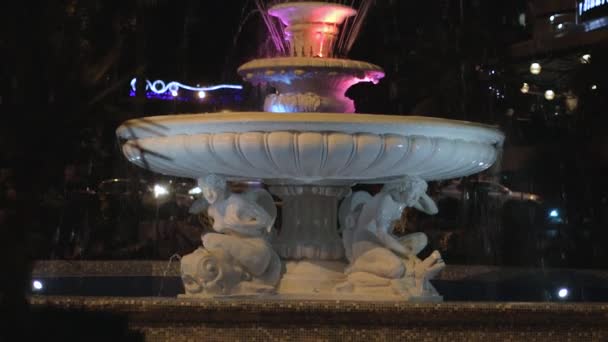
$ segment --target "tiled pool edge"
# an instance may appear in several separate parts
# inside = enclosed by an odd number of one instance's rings
[[[151,260],[108,260],[104,261],[90,260],[67,261],[63,260],[39,260],[34,262],[34,267],[32,273],[32,277],[79,277],[112,276],[138,276],[159,277],[164,276],[179,277],[179,260],[174,262]],[[552,273],[559,272],[567,272],[591,275],[608,280],[608,271],[603,270],[563,269],[550,268],[544,269],[532,268],[504,267],[484,265],[449,265],[435,278],[439,280],[461,280],[475,278],[482,278],[488,280],[495,280],[528,274],[538,274],[538,272]]]
[[[494,341],[512,340],[559,341],[563,340],[580,341],[604,341],[608,339],[608,303],[506,303],[474,302],[419,303],[278,300],[274,299],[259,300],[238,298],[205,300],[173,298],[83,297],[31,296],[30,300],[32,311],[49,309],[73,311],[110,313],[126,317],[130,328],[142,333],[148,341],[183,340],[282,340],[374,340],[393,341],[397,340]]]

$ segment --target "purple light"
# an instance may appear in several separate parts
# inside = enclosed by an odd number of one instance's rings
[[[153,83],[146,79],[146,85],[145,89],[153,92],[157,94],[161,94],[170,91],[171,93],[176,92],[180,89],[188,90],[198,92],[205,92],[217,90],[222,89],[233,89],[242,90],[243,86],[239,85],[222,84],[208,87],[195,87],[187,85],[174,81],[165,84],[165,82],[161,80],[155,80]],[[136,78],[133,78],[130,83],[131,88],[134,92],[136,89]]]
[[[203,100],[210,104],[221,104],[223,105],[242,101],[243,97],[240,90],[242,90],[242,86],[236,85],[221,85],[203,88],[204,87],[199,87],[196,89],[208,89],[206,90],[199,90],[190,96],[182,92],[179,92],[180,87],[164,85],[161,88],[160,81],[156,81],[152,83],[148,82],[149,87],[146,87],[146,91],[145,95],[147,99],[151,99],[169,101],[188,101]],[[136,91],[134,87],[135,83],[132,81],[132,86],[129,92],[130,97],[136,97]],[[224,90],[213,96],[210,96],[208,92],[219,90]],[[158,91],[163,89],[167,91],[159,93]]]
[[[159,94],[152,92],[148,91],[145,95],[147,99],[168,100],[172,101],[177,99],[178,100],[183,100],[183,98],[181,97],[175,97],[170,93],[165,93]],[[132,90],[131,90],[129,94],[130,97],[134,97],[136,96],[136,92]]]

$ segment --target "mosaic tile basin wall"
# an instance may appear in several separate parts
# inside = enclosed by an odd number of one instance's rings
[[[29,299],[33,313],[46,313],[55,317],[73,314],[79,317],[94,317],[91,331],[85,330],[86,335],[105,336],[113,323],[120,325],[118,340],[157,341],[604,341],[608,340],[608,303],[502,302],[470,302],[418,303],[288,300],[277,298],[258,298],[234,297],[225,299],[199,300],[170,297],[117,297],[32,295]],[[101,279],[114,276],[145,277],[178,277],[177,263],[149,261],[69,262],[46,261],[37,263],[33,271],[33,277],[97,277]],[[499,279],[518,276],[535,271],[519,269],[502,269],[484,266],[450,266],[438,278],[449,281],[472,278]],[[575,271],[605,279],[606,273],[599,271]],[[64,324],[74,330],[76,326],[67,318]]]
[[[147,341],[353,341],[600,341],[608,340],[608,304],[472,303],[468,302],[432,304],[355,302],[347,301],[318,301],[256,300],[235,298],[220,300],[191,300],[172,298],[57,297],[34,296],[30,300],[34,310],[57,309],[87,313],[96,312],[111,313],[125,319],[131,332]],[[99,329],[104,327],[100,322]]]

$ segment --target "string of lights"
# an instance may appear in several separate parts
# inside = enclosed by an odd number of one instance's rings
[[[146,84],[145,89],[159,95],[169,92],[172,96],[177,97],[179,89],[190,90],[188,91],[198,92],[198,95],[201,99],[206,97],[206,92],[211,91],[222,89],[232,89],[241,90],[244,88],[240,85],[222,84],[208,87],[190,86],[176,81],[172,81],[167,83],[161,80],[156,80],[152,82],[150,80],[146,80]],[[136,78],[133,78],[130,83],[131,89],[134,93],[136,90],[136,85],[137,81]]]

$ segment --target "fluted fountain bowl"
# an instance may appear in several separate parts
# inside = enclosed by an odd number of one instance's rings
[[[312,184],[341,185],[357,183],[385,183],[404,175],[418,176],[427,181],[455,178],[477,173],[490,167],[497,158],[497,146],[502,144],[505,135],[494,127],[468,122],[426,117],[331,113],[296,113],[284,114],[259,112],[157,116],[131,120],[118,127],[117,134],[124,141],[123,152],[129,161],[158,173],[180,177],[197,178],[206,174],[218,174],[232,180],[259,179],[268,184]]]

